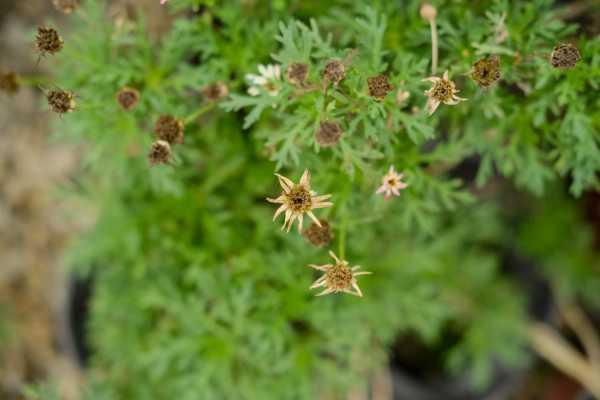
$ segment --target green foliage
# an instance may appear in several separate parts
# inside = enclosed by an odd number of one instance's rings
[[[424,78],[430,75],[430,26],[418,16],[420,1],[374,1],[371,9],[356,1],[232,1],[170,0],[172,10],[196,10],[196,14],[179,13],[170,32],[152,40],[140,19],[117,27],[106,18],[103,2],[87,0],[60,57],[60,86],[78,93],[80,108],[58,125],[58,137],[84,144],[85,174],[66,190],[97,211],[97,224],[73,243],[68,262],[80,273],[94,272],[95,288],[89,332],[95,349],[89,399],[314,399],[326,393],[342,394],[366,386],[369,373],[385,364],[389,346],[397,336],[412,331],[434,344],[450,323],[461,327],[462,340],[447,356],[447,365],[454,371],[470,370],[477,385],[484,386],[495,363],[523,364],[525,296],[499,267],[500,250],[515,244],[505,210],[456,177],[454,168],[475,155],[482,159],[475,180],[481,192],[500,183],[497,174],[540,196],[552,180],[572,176],[571,192],[577,195],[597,185],[599,100],[594,93],[600,78],[600,39],[581,38],[578,43],[584,59],[571,71],[555,71],[540,54],[575,32],[553,15],[550,1],[437,1],[440,48],[440,72],[448,69],[467,101],[453,107],[442,105],[430,118],[425,111]],[[275,209],[263,199],[279,192],[272,171],[278,170],[296,180],[305,168],[311,170],[315,191],[333,194],[334,207],[317,211],[317,215],[330,221],[336,236],[331,248],[354,265],[359,264],[375,275],[361,277],[362,299],[339,294],[316,299],[308,289],[315,277],[306,265],[328,263],[327,248],[314,248],[296,232],[285,234],[271,218]],[[171,114],[185,121],[185,144],[174,145],[175,165],[149,167],[145,156],[152,141],[152,124],[160,114]],[[279,79],[277,93],[247,94],[246,74],[255,73],[259,64],[278,63],[284,72],[291,63],[309,64],[308,82],[303,89]],[[465,78],[474,60],[491,52],[502,57],[503,82],[484,92]],[[521,247],[532,253],[544,253],[544,242],[558,251],[559,225],[543,216],[544,224],[524,225]],[[374,193],[390,164],[405,173],[409,188],[388,203]],[[586,271],[567,262],[565,249],[551,277],[556,280],[568,275],[571,287],[588,278],[584,293],[597,287]],[[333,148],[321,148],[313,136],[321,120],[340,122],[345,134]],[[367,94],[367,78],[386,73],[396,89],[380,102]],[[323,83],[322,70],[331,58],[346,61],[346,75],[337,88]],[[120,109],[114,96],[124,84],[140,90],[141,102],[130,113]],[[200,88],[218,81],[226,82],[232,94],[219,104],[202,99]],[[396,91],[410,95],[399,103]],[[581,255],[588,243],[581,239]]]

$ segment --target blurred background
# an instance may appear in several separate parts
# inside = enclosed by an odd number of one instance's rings
[[[75,284],[61,266],[62,251],[68,240],[94,221],[93,212],[60,202],[60,184],[77,174],[79,148],[51,142],[49,124],[52,116],[44,109],[42,92],[36,86],[49,87],[51,73],[43,63],[38,64],[33,42],[36,26],[51,19],[62,31],[69,32],[69,16],[55,10],[51,0],[0,0],[0,68],[16,71],[28,81],[14,94],[0,93],[0,400],[24,399],[23,389],[26,385],[49,380],[57,382],[61,399],[74,400],[80,398],[80,388],[85,376],[83,329],[88,289],[83,283]],[[510,394],[496,399],[533,400],[582,400],[592,398],[579,384],[540,359],[525,377],[515,382]],[[113,18],[120,18],[141,9],[153,34],[158,35],[169,28],[169,18],[157,0],[116,0],[111,2]],[[592,31],[600,31],[600,13],[587,13],[586,2],[568,2],[566,18],[579,21]],[[370,398],[381,400],[393,397],[395,381],[385,371],[374,379]],[[581,204],[589,204],[590,218],[598,225],[597,196],[587,196]],[[579,346],[576,338],[568,337],[575,347]],[[596,320],[594,328],[597,332],[600,325]],[[365,398],[351,395],[354,400]]]

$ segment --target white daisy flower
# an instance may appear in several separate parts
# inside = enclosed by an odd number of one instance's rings
[[[249,86],[247,93],[252,96],[258,96],[263,90],[272,96],[276,96],[279,92],[281,88],[281,69],[280,65],[276,65],[270,64],[265,66],[261,64],[258,67],[259,74],[246,74],[246,80]]]

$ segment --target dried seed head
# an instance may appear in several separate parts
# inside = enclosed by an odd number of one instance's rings
[[[343,132],[339,124],[329,121],[321,121],[319,127],[315,133],[315,139],[318,144],[323,147],[331,147],[337,144],[342,136]]]
[[[441,79],[435,83],[432,89],[431,96],[436,100],[443,103],[451,101],[452,97],[455,92],[455,86],[452,81]]]
[[[367,78],[369,96],[370,95],[379,101],[383,100],[387,94],[393,90],[393,86],[389,83],[387,75],[378,75],[378,76]]]
[[[219,81],[205,86],[202,90],[202,94],[206,100],[211,101],[216,101],[226,97],[229,93],[229,89],[225,83]]]
[[[124,110],[130,110],[136,106],[139,102],[140,94],[137,90],[129,87],[123,87],[117,94],[117,101]]]
[[[43,56],[47,54],[54,54],[61,50],[63,46],[63,40],[55,29],[51,28],[42,27],[38,27],[38,32],[36,38],[36,46],[41,55]]]
[[[337,263],[327,270],[325,276],[326,287],[330,288],[334,291],[341,291],[346,290],[352,287],[353,273],[351,268],[345,263]]]
[[[56,9],[66,14],[69,14],[75,11],[80,5],[80,0],[53,0],[53,3]]]
[[[297,185],[290,190],[285,196],[289,207],[293,212],[298,213],[303,213],[312,210],[313,206],[311,193],[308,189],[300,185]]]
[[[501,78],[500,63],[499,56],[493,55],[479,60],[474,63],[470,72],[470,76],[481,88],[486,89],[490,87]]]
[[[48,92],[47,91],[46,96],[47,100],[53,112],[60,114],[64,114],[70,112],[74,110],[76,106],[73,93],[67,91],[61,90],[52,90]]]
[[[573,68],[576,64],[581,58],[580,54],[576,46],[572,44],[568,43],[561,43],[556,46],[553,50],[551,54],[550,61],[552,66],[556,68],[565,69]]]
[[[434,20],[436,18],[437,14],[437,9],[432,5],[428,3],[424,3],[421,7],[420,10],[420,14],[422,18],[430,22]]]
[[[328,61],[323,72],[323,75],[326,80],[332,83],[337,86],[345,77],[346,73],[346,68],[343,62],[334,58],[333,60]]]
[[[304,63],[293,63],[288,66],[286,73],[286,77],[289,82],[294,85],[298,85],[304,83],[308,76],[309,69],[309,65]]]
[[[333,237],[331,230],[330,224],[324,219],[319,220],[321,226],[313,222],[310,226],[304,233],[305,238],[311,243],[316,246],[319,247],[327,246],[331,241]]]
[[[179,143],[179,144],[183,143],[184,137],[184,125],[182,121],[172,116],[168,115],[161,115],[155,125],[154,131],[157,139],[165,141],[172,145]]]
[[[171,147],[169,143],[163,140],[157,140],[152,144],[148,157],[149,161],[152,166],[159,164],[166,164],[170,163],[172,155]]]
[[[0,70],[0,91],[4,91],[10,94],[13,94],[17,92],[19,88],[19,85],[16,73],[13,71],[4,71]]]

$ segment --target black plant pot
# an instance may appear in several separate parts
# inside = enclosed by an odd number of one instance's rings
[[[451,376],[443,368],[444,352],[460,339],[460,332],[450,328],[443,337],[443,342],[436,348],[427,347],[414,337],[400,338],[391,355],[391,371],[393,383],[394,400],[506,400],[526,377],[530,366],[517,369],[505,367],[499,364],[495,366],[490,385],[482,390],[476,390],[470,383],[467,375]],[[511,276],[528,296],[528,310],[532,319],[547,321],[552,319],[554,308],[550,289],[547,284],[528,260],[512,252],[507,252],[503,258],[503,271]]]

